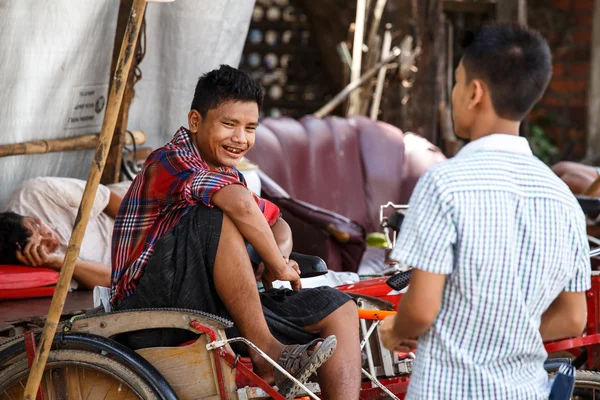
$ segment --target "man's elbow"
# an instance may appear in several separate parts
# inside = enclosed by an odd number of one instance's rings
[[[570,331],[566,333],[571,337],[576,336],[580,336],[583,332],[586,326],[587,322],[587,312],[586,308],[582,308],[573,312],[567,317],[565,321],[565,325],[568,331]]]
[[[425,309],[414,308],[410,315],[410,320],[414,327],[419,331],[417,335],[419,335],[427,331],[433,324],[436,319],[439,312],[439,307],[429,307]]]

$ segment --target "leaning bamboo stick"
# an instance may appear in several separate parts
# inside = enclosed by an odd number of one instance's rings
[[[382,98],[383,88],[385,81],[387,66],[384,66],[379,69],[376,86],[370,113],[370,118],[373,120],[377,120],[379,112],[381,99]],[[383,43],[381,51],[381,59],[385,60],[389,55],[392,40],[391,25],[387,24],[384,36]]]
[[[39,350],[35,357],[25,390],[24,396],[25,400],[34,400],[43,375],[47,359],[64,305],[76,260],[79,254],[80,246],[88,221],[91,209],[106,160],[115,128],[120,107],[122,102],[125,84],[132,63],[139,30],[146,7],[146,0],[134,0],[128,21],[114,77],[109,92],[106,111],[94,160],[91,166],[87,182],[80,205],[59,278],[39,344]]]
[[[87,134],[79,136],[67,138],[43,140],[38,140],[12,144],[0,145],[0,157],[4,157],[17,155],[36,154],[41,154],[66,151],[95,149],[99,140],[99,134]],[[131,131],[136,145],[144,144],[146,141],[146,134],[141,131]],[[130,135],[126,135],[125,145],[131,145],[134,143]]]
[[[351,83],[356,81],[361,77],[362,54],[364,39],[365,16],[366,12],[366,4],[365,0],[357,0],[356,17],[352,53]],[[360,92],[354,92],[350,98],[350,102],[347,114],[350,115],[356,114],[360,108]]]
[[[400,54],[400,50],[398,47],[394,47],[391,51],[390,56],[377,64],[363,74],[358,80],[351,82],[332,99],[313,114],[317,117],[322,118],[326,116],[347,98],[349,94],[353,93],[356,89],[360,87],[377,73],[380,68],[396,60],[396,59]]]

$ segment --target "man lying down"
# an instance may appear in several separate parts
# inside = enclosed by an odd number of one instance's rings
[[[7,211],[0,214],[0,264],[18,264],[49,268],[59,271],[62,265],[86,182],[78,179],[53,177],[39,177],[26,181],[13,191],[5,207]],[[81,286],[90,289],[96,286],[110,287],[110,245],[114,221],[123,195],[130,183],[124,182],[115,185],[99,186],[73,274],[74,282],[73,287]]]
[[[359,394],[361,361],[356,306],[347,295],[328,287],[301,290],[298,265],[288,259],[292,248],[291,230],[275,205],[252,194],[247,188],[244,178],[235,167],[253,145],[264,92],[261,86],[244,73],[226,65],[201,76],[198,81],[188,118],[188,127],[179,128],[171,141],[151,154],[125,196],[116,219],[113,237],[111,302],[113,309],[121,310],[151,307],[173,307],[193,309],[232,319],[237,330],[228,334],[241,335],[253,342],[297,378],[304,382],[317,368],[324,398],[357,399]],[[130,345],[145,347],[149,345],[173,345],[186,339],[173,330],[149,330],[129,333],[124,340]],[[255,372],[265,379],[276,383],[283,396],[292,397],[298,388],[277,373],[258,354],[250,353]],[[247,240],[262,257],[265,269],[261,277],[266,288],[275,280],[290,281],[294,290],[272,289],[259,293],[254,273],[246,247]]]

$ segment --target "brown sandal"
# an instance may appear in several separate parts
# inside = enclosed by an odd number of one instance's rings
[[[284,346],[277,361],[280,366],[281,366],[300,382],[304,383],[320,366],[326,362],[333,353],[337,345],[336,337],[333,335],[323,339],[316,339],[305,345],[290,345]],[[279,370],[275,369],[275,380],[279,393],[288,399],[293,399],[296,393],[301,389],[299,385],[285,377]],[[320,346],[309,355],[309,351],[315,348],[320,342]]]

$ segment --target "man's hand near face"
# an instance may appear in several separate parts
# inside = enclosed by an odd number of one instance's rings
[[[17,251],[16,258],[23,264],[28,266],[37,267],[43,266],[55,269],[59,269],[62,264],[63,258],[55,254],[50,254],[39,239],[39,235],[37,238],[32,236],[28,241],[25,247],[22,251]]]
[[[56,271],[60,271],[64,260],[64,256],[54,253],[49,253],[45,246],[40,241],[35,239],[35,236],[32,236],[25,247],[22,251],[17,251],[16,258],[24,265],[34,267],[44,267],[52,269]],[[78,258],[75,262],[73,273],[73,278],[84,287],[91,289],[97,286],[110,287],[111,271],[110,267],[98,262],[86,261]]]

